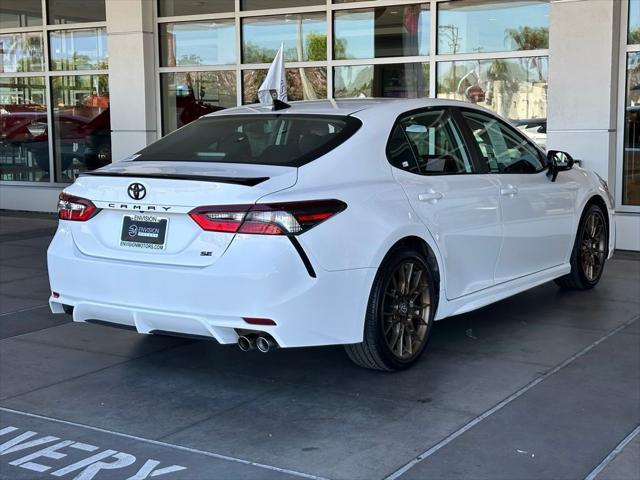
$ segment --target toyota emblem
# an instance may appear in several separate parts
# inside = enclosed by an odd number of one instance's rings
[[[143,199],[146,195],[146,188],[140,183],[133,183],[129,185],[128,190],[128,194],[131,198],[135,200],[139,200]]]

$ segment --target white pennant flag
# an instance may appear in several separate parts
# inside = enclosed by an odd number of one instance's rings
[[[264,105],[272,105],[272,100],[271,91],[275,91],[277,96],[276,98],[284,102],[288,101],[287,94],[287,90],[286,77],[284,63],[284,47],[282,43],[281,46],[276,55],[268,71],[267,75],[258,90],[258,98],[260,103]]]

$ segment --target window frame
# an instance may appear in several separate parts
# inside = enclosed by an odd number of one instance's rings
[[[185,15],[159,15],[157,1],[153,0],[156,5],[153,9],[154,35],[154,47],[156,55],[155,78],[157,105],[161,103],[160,73],[168,73],[225,70],[236,70],[236,84],[237,106],[243,105],[243,71],[269,68],[270,63],[251,64],[243,63],[241,52],[243,39],[241,29],[242,20],[249,17],[255,17],[307,13],[324,13],[327,19],[327,35],[326,40],[327,56],[325,61],[286,62],[287,68],[313,67],[323,67],[327,68],[326,83],[327,99],[335,98],[334,78],[336,73],[336,67],[349,66],[374,66],[388,64],[418,63],[428,66],[429,75],[428,88],[425,93],[424,98],[438,98],[437,89],[437,75],[438,65],[443,62],[477,60],[485,60],[538,57],[549,58],[549,49],[541,49],[495,52],[491,53],[485,52],[437,54],[438,23],[437,16],[439,4],[451,0],[385,0],[379,5],[371,1],[363,2],[355,0],[339,3],[329,0],[316,5],[292,8],[274,8],[254,10],[242,10],[238,0],[233,11],[217,13],[204,13]],[[415,4],[429,4],[429,55],[334,60],[334,23],[335,13],[347,10],[359,10],[381,6],[401,6]],[[236,27],[236,47],[238,51],[236,64],[190,67],[159,67],[158,26],[164,23],[202,21],[234,18]],[[157,124],[162,126],[162,113],[159,107],[156,111]],[[158,140],[164,133],[158,130],[156,136]]]
[[[459,113],[462,124],[470,139],[474,153],[482,170],[487,174],[500,175],[534,175],[548,171],[549,166],[546,154],[536,143],[531,140],[524,134],[497,115],[483,109],[461,106],[455,108]],[[464,116],[464,112],[468,112],[486,116],[495,120],[502,126],[518,138],[523,140],[537,152],[542,167],[534,172],[495,172],[491,171],[483,160],[484,158],[483,154],[472,130]]]
[[[629,54],[636,53],[640,53],[640,43],[636,44],[628,44],[629,16],[629,0],[621,1],[621,17],[619,39],[618,94],[618,108],[617,115],[618,125],[623,127],[617,128],[616,137],[616,148],[615,171],[613,178],[610,176],[609,186],[613,192],[616,212],[635,214],[640,213],[640,205],[624,204],[623,199],[624,164],[626,109],[627,67],[627,58]]]
[[[43,71],[9,72],[0,73],[0,77],[19,78],[42,77],[45,83],[47,126],[47,149],[49,169],[49,179],[44,181],[6,180],[0,179],[0,187],[25,187],[46,189],[54,187],[59,189],[68,186],[70,182],[56,180],[56,166],[53,134],[54,108],[52,80],[57,77],[96,75],[106,75],[109,80],[109,69],[63,70],[55,70],[51,68],[50,37],[50,32],[68,31],[100,28],[107,29],[107,21],[83,22],[74,23],[54,24],[49,22],[49,9],[46,0],[41,0],[42,21],[40,25],[32,25],[20,27],[0,28],[0,34],[41,33],[43,37],[43,57],[44,67]],[[107,56],[109,51],[109,44],[107,40]]]
[[[386,142],[385,151],[385,155],[390,166],[395,169],[403,171],[409,174],[425,177],[442,176],[454,176],[482,174],[481,167],[475,152],[469,143],[470,139],[468,130],[461,127],[460,123],[461,119],[455,107],[444,105],[435,105],[406,111],[397,116],[392,125]],[[396,127],[401,126],[401,121],[405,118],[427,112],[437,110],[445,111],[448,115],[452,123],[454,129],[456,129],[461,139],[463,148],[466,150],[471,166],[471,172],[456,172],[442,173],[438,172],[434,173],[426,172],[422,171],[417,157],[417,153],[414,146],[406,134],[403,128],[401,128],[405,140],[409,146],[413,155],[415,164],[420,172],[413,172],[395,166],[390,159],[389,145]]]

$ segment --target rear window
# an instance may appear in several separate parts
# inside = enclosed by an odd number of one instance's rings
[[[170,134],[140,151],[134,161],[178,161],[277,165],[298,167],[315,159],[335,148],[356,132],[361,125],[360,119],[346,116],[331,116],[280,114],[264,115],[260,114],[211,117],[202,118]]]

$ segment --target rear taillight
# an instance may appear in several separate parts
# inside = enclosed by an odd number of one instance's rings
[[[310,201],[248,205],[216,206],[199,207],[193,210],[189,214],[204,230],[222,232],[270,235],[297,235],[303,233],[345,209],[347,205],[343,202],[338,200],[317,200]]]
[[[89,200],[64,193],[61,193],[59,197],[58,206],[58,215],[59,219],[73,221],[86,221],[96,214],[98,211],[97,207]]]

